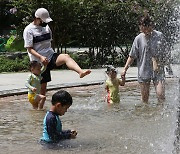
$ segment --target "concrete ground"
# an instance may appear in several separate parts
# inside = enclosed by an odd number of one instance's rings
[[[56,89],[66,87],[70,87],[86,85],[100,84],[104,83],[105,79],[106,79],[105,68],[100,68],[102,69],[91,69],[92,73],[88,75],[83,78],[79,78],[79,75],[75,72],[71,70],[59,70],[53,71],[51,72],[52,76],[52,81],[48,83],[48,90]],[[22,94],[27,93],[27,89],[25,86],[25,82],[28,76],[29,72],[20,72],[16,73],[1,73],[0,78],[0,97],[14,95]],[[136,80],[137,74],[137,68],[135,67],[130,67],[127,73],[126,78],[127,81]],[[123,68],[117,68],[118,70],[118,76],[120,76],[121,71],[122,73]]]
[[[105,73],[106,69],[107,68],[101,68],[99,69],[91,69],[92,73],[88,75],[83,78],[79,78],[79,75],[75,72],[71,70],[61,70],[51,71],[52,81],[48,83],[48,87],[47,88],[48,90],[52,90],[67,87],[83,86],[90,85],[100,84],[104,83],[105,79],[107,78]],[[27,93],[27,89],[25,86],[25,82],[28,76],[29,72],[19,72],[17,73],[1,73],[0,76],[0,97],[23,94]],[[137,80],[137,67],[130,67],[127,72],[126,76],[126,80],[127,82]],[[173,72],[175,77],[179,77],[179,67],[180,65],[172,65]],[[117,68],[118,72],[118,76],[120,76],[120,74],[123,70],[122,66],[121,68]],[[167,74],[166,73],[166,77],[172,77]]]

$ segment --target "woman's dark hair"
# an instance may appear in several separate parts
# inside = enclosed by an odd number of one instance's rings
[[[143,26],[150,27],[148,26],[153,26],[153,22],[150,16],[149,15],[145,15],[145,16],[140,17],[139,22],[138,24]]]
[[[68,105],[72,105],[72,98],[70,94],[66,91],[65,90],[61,90],[53,94],[51,102],[52,102],[52,105],[54,105],[59,102],[63,105],[61,106]]]

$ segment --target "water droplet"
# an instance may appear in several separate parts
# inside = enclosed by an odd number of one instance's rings
[[[153,143],[150,143],[150,146],[153,147],[154,147]]]

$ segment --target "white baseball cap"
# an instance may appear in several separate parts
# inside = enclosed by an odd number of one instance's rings
[[[50,18],[49,11],[48,13],[47,9],[43,8],[40,8],[36,10],[35,15],[36,18],[40,18],[43,22],[48,23],[51,21],[54,21]]]

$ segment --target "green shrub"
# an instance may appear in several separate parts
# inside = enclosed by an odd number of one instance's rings
[[[25,71],[29,71],[29,59],[28,55],[24,56],[21,58],[23,59],[17,58],[14,60],[8,58],[4,56],[0,56],[0,73],[5,72],[16,72]],[[77,54],[73,53],[75,54],[70,54],[71,58],[73,58],[76,62],[82,69],[93,68],[98,68],[98,62],[94,61],[89,58],[88,54]],[[105,61],[104,65],[114,65],[118,67],[123,66],[124,66],[123,62],[123,58],[119,57],[121,56],[116,56],[115,60],[113,62],[112,58],[107,58]],[[58,67],[62,69],[67,69],[67,66],[65,65]]]
[[[72,59],[73,58],[79,66],[83,69],[89,68],[91,66],[91,62],[90,59],[87,54],[79,54],[81,55],[75,54],[72,54],[70,55]]]
[[[24,71],[28,71],[29,61],[29,60],[28,56],[24,56],[23,59],[16,58],[15,60],[8,59],[7,57],[3,56],[1,56],[0,59],[0,73],[5,72],[15,72]]]

